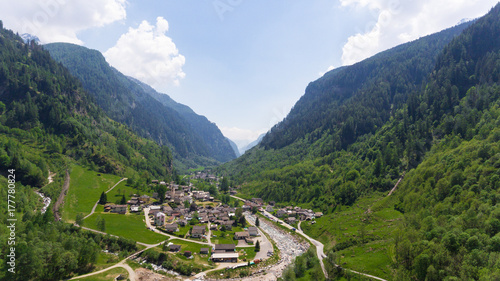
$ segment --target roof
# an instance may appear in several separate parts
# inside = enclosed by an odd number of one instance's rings
[[[171,250],[180,250],[181,249],[181,245],[173,245],[175,244],[169,246],[170,251]]]
[[[258,230],[257,227],[250,227],[249,226],[248,231],[250,235],[253,234],[258,234]]]
[[[200,252],[209,252],[209,248],[200,248]]]
[[[204,233],[205,229],[205,226],[193,226],[192,231],[192,233]]]
[[[215,246],[215,250],[234,250],[235,248],[235,244],[216,244]]]
[[[218,259],[225,258],[238,258],[239,256],[239,254],[237,253],[213,253],[211,257],[214,258]]]
[[[250,234],[246,231],[242,231],[244,232],[237,232],[236,231],[235,236],[240,237],[250,236],[248,235]]]

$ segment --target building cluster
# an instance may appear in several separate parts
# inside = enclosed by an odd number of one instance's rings
[[[193,206],[186,208],[182,205],[178,205],[175,209],[168,205],[164,205],[162,206],[151,206],[150,209],[149,214],[154,221],[157,227],[173,233],[179,231],[179,228],[187,225],[194,215],[197,215],[198,223],[203,224],[212,223],[211,230],[219,230],[223,225],[226,230],[231,230],[235,221],[230,218],[235,216],[236,209],[226,205],[222,205],[215,207],[209,206],[205,207]]]

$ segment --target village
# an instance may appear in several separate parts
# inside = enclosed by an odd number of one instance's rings
[[[152,196],[135,194],[124,204],[107,204],[103,207],[105,212],[121,214],[145,212],[146,216],[146,227],[153,231],[160,232],[171,237],[176,237],[207,245],[200,249],[198,254],[207,256],[213,262],[226,262],[235,263],[241,261],[257,263],[274,254],[272,245],[256,226],[249,225],[243,213],[255,213],[259,211],[264,215],[272,220],[270,214],[275,215],[277,223],[287,222],[295,227],[299,221],[310,221],[314,224],[314,219],[324,214],[312,210],[289,206],[278,208],[274,202],[265,203],[262,198],[254,198],[244,201],[241,207],[239,205],[240,201],[236,200],[232,206],[222,203],[207,191],[197,190],[194,184],[182,185],[152,179],[150,186],[166,186],[165,196],[162,201],[157,191]],[[253,247],[256,252],[261,252],[250,261],[240,256],[237,249]],[[191,177],[216,184],[220,181],[215,176],[204,173],[198,173]],[[189,258],[193,253],[183,250],[181,245],[168,243],[168,251],[175,253],[181,253]],[[231,188],[228,193],[232,196],[236,195],[237,191]]]

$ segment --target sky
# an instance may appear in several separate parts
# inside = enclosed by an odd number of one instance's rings
[[[150,84],[158,91],[169,95],[176,101],[187,105],[216,124],[226,136],[242,146],[254,140],[284,118],[303,94],[307,85],[328,71],[340,66],[353,64],[384,50],[455,25],[464,19],[473,19],[484,15],[496,4],[497,0],[314,0],[307,1],[289,0],[58,0],[24,0],[1,3],[0,18],[6,27],[22,34],[27,33],[38,36],[43,43],[62,42],[73,43],[101,51],[109,63],[123,73]]]

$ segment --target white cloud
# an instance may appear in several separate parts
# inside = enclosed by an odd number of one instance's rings
[[[165,35],[169,27],[167,20],[161,17],[157,18],[156,26],[151,25],[147,21],[143,21],[137,29],[129,28],[128,32],[120,37],[115,46],[106,51],[104,55],[109,63],[123,73],[138,79],[152,86],[160,91],[165,91],[166,87],[170,85],[178,85],[180,79],[184,78],[185,74],[182,69],[185,62],[185,57],[180,54],[172,39]]]
[[[78,44],[84,44],[77,36],[78,32],[95,27],[100,27],[126,18],[126,0],[46,0],[42,1],[38,0],[24,0],[13,3],[5,3],[0,10],[0,19],[4,21],[4,26],[21,34],[28,33],[38,36],[43,43],[58,42],[68,42]]]
[[[485,14],[496,4],[498,0],[442,0],[438,1],[428,0],[417,1],[397,0],[340,0],[342,6],[347,7],[353,7],[357,9],[369,9],[374,15],[373,21],[367,23],[364,29],[360,29],[355,35],[349,37],[347,43],[343,46],[342,65],[350,65],[372,56],[377,53],[395,46],[441,30],[452,26],[458,23],[462,18],[476,18]]]

